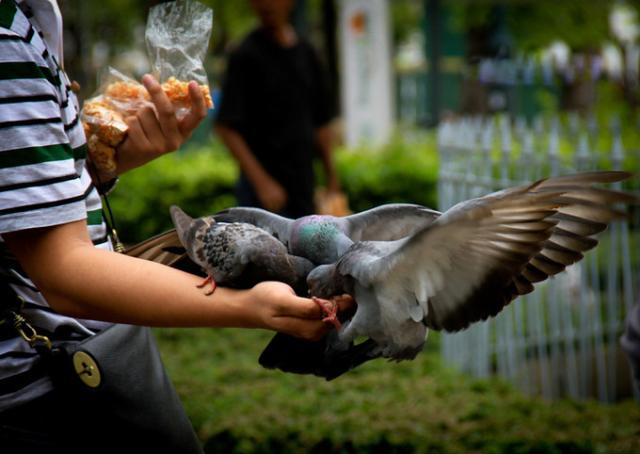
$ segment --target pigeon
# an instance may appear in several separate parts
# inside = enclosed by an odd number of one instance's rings
[[[244,222],[256,225],[271,233],[286,245],[290,253],[307,258],[315,264],[326,264],[335,262],[355,241],[368,240],[395,240],[410,234],[434,221],[441,213],[420,205],[395,203],[383,205],[358,213],[343,217],[337,217],[326,215],[309,215],[294,220],[271,213],[263,209],[246,207],[237,207],[224,210],[214,215],[215,220],[223,222]],[[309,341],[282,333],[276,333],[259,356],[259,364],[268,369],[276,369],[292,373],[317,375],[322,377],[333,378],[358,365],[353,361],[354,355],[333,355],[330,359],[326,355],[328,336],[318,341]],[[334,325],[338,330],[344,317],[350,314],[337,314],[336,294],[328,299],[314,299],[326,315],[324,320]],[[303,292],[299,296],[307,296],[307,289]]]
[[[286,218],[258,208],[236,207],[221,211],[213,216],[217,222],[241,222],[253,224],[269,232],[286,246],[291,254],[307,258],[315,264],[326,264],[335,262],[355,241],[370,240],[392,240],[401,238],[434,221],[440,213],[417,204],[386,204],[366,211],[343,217],[336,217],[328,215],[310,215],[295,219]]]
[[[604,230],[609,222],[626,216],[617,204],[639,203],[639,198],[629,193],[601,188],[595,184],[621,181],[630,177],[630,173],[614,171],[597,171],[544,179],[528,185],[508,189],[457,204],[426,225],[403,238],[387,241],[356,241],[333,263],[319,265],[308,274],[307,281],[311,295],[326,298],[345,293],[354,297],[358,307],[351,319],[344,322],[340,330],[330,332],[325,344],[326,349],[318,365],[303,372],[324,376],[329,380],[371,359],[381,357],[393,361],[411,360],[423,349],[429,329],[454,332],[496,315],[516,297],[533,292],[535,283],[543,281],[583,258],[583,253],[596,246],[597,241],[593,236]],[[356,340],[362,337],[368,340],[356,345]]]
[[[269,233],[251,224],[236,222],[232,223],[216,222],[212,216],[193,219],[176,205],[170,208],[171,217],[176,228],[176,235],[191,261],[203,269],[207,277],[200,286],[210,283],[212,287],[208,294],[212,293],[218,285],[234,288],[250,288],[262,281],[275,280],[287,283],[298,292],[304,292],[306,288],[306,277],[314,265],[307,259],[289,254],[286,247]]]

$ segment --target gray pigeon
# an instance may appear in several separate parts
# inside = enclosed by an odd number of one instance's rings
[[[310,215],[295,219],[286,218],[258,208],[242,207],[231,208],[220,212],[213,216],[218,222],[241,222],[253,224],[269,232],[285,244],[291,254],[307,258],[316,264],[334,263],[355,241],[375,240],[384,241],[399,239],[434,221],[440,213],[422,206],[413,204],[388,204],[355,214],[343,217],[337,217],[325,215]]]
[[[332,330],[323,361],[330,365],[332,356],[340,360],[342,369],[332,371],[329,379],[372,358],[381,357],[399,361],[414,358],[423,348],[428,329],[455,331],[465,329],[471,324],[496,315],[516,297],[534,291],[534,284],[560,272],[567,266],[581,260],[584,252],[596,246],[594,235],[604,230],[610,221],[624,217],[625,213],[615,208],[616,204],[638,203],[638,198],[628,193],[598,188],[594,184],[621,181],[631,176],[625,172],[601,171],[545,179],[527,186],[509,189],[460,203],[445,212],[432,223],[401,239],[390,241],[359,241],[352,245],[336,263],[322,265],[314,269],[307,278],[311,294],[324,298],[346,293],[356,298],[357,310],[338,332]],[[358,336],[369,338],[365,343],[353,345]]]
[[[211,283],[213,292],[216,285],[237,288],[249,288],[262,281],[275,280],[287,283],[299,292],[306,292],[305,278],[314,265],[309,260],[289,254],[286,247],[269,233],[251,224],[236,222],[232,223],[216,222],[212,216],[203,217],[194,219],[185,214],[180,208],[174,205],[169,210],[180,241],[190,259],[202,268],[208,276],[201,286]]]
[[[222,222],[244,222],[254,224],[269,232],[279,239],[287,246],[290,253],[307,258],[316,264],[334,263],[355,241],[374,240],[385,241],[399,239],[431,223],[439,216],[438,212],[417,204],[387,204],[369,210],[344,217],[314,215],[293,219],[283,217],[258,208],[240,207],[227,209],[214,215],[215,219]],[[301,374],[312,374],[331,379],[358,365],[354,360],[364,356],[353,353],[367,349],[367,344],[344,355],[335,354],[330,357],[326,356],[328,337],[316,342],[301,339],[282,333],[276,333],[260,355],[259,362],[263,367]],[[340,324],[336,317],[344,317],[346,314],[336,314],[334,306],[332,311],[321,305],[327,314],[326,321],[331,321],[337,328]],[[307,295],[307,288],[300,286],[305,292],[295,291],[301,295]]]

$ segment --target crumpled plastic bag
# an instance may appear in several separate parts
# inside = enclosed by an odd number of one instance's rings
[[[152,66],[152,72],[173,104],[178,118],[183,118],[191,108],[191,101],[188,91],[188,83],[193,80],[199,83],[208,107],[213,107],[206,73],[203,62],[206,56],[212,25],[212,9],[194,0],[178,0],[173,2],[164,3],[151,8],[148,17],[145,35],[148,55]],[[116,148],[125,138],[128,129],[125,118],[132,115],[145,106],[153,106],[148,93],[142,84],[112,68],[108,68],[95,95],[85,102],[81,114],[81,118],[87,139],[88,157],[101,173],[114,177],[117,169]]]

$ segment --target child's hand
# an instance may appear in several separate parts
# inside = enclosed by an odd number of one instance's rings
[[[247,294],[247,304],[250,310],[254,312],[257,319],[257,324],[261,327],[281,332],[309,340],[320,340],[332,326],[321,321],[325,315],[317,304],[310,299],[296,296],[290,286],[280,282],[271,281],[257,284]],[[351,301],[340,302],[340,311],[352,302]]]
[[[158,82],[151,75],[145,75],[142,79],[143,84],[149,93],[153,107],[149,106],[141,109],[135,115],[124,119],[128,126],[127,136],[123,143],[117,147],[118,174],[139,166],[161,155],[178,149],[190,136],[193,131],[207,115],[207,108],[205,98],[198,84],[193,81],[189,83],[189,92],[192,109],[180,121],[176,116],[174,107]]]

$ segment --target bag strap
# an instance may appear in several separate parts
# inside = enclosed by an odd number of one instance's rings
[[[115,251],[121,253],[125,250],[124,246],[119,239],[116,228],[115,221],[108,198],[108,194],[113,190],[118,181],[118,176],[106,182],[102,182],[98,171],[94,163],[90,161],[89,166],[90,171],[95,181],[96,188],[103,201],[103,207],[102,212],[105,223]]]
[[[53,348],[49,337],[39,334],[36,330],[20,313],[24,306],[24,301],[13,289],[4,278],[0,283],[0,294],[4,303],[0,310],[0,329],[4,330],[13,329],[33,348],[43,353],[45,349],[49,351]]]

